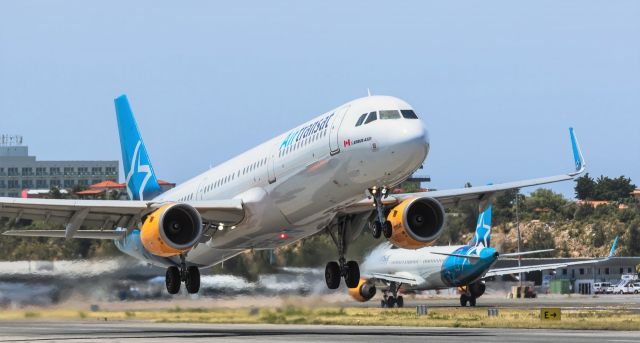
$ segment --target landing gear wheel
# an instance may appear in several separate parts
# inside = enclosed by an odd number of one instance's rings
[[[180,271],[177,266],[172,266],[167,268],[165,278],[165,282],[166,288],[169,294],[176,294],[179,292],[181,284],[181,278]]]
[[[467,295],[466,294],[462,294],[460,297],[460,304],[462,307],[466,307],[467,305],[468,300],[469,300]]]
[[[325,279],[328,289],[335,289],[339,288],[341,275],[340,271],[340,267],[338,263],[333,261],[327,263],[325,270]]]
[[[403,297],[402,296],[398,296],[396,299],[396,301],[398,308],[402,308],[404,305]]]
[[[385,308],[386,306],[386,301],[385,300],[381,300],[381,308]]]
[[[382,225],[379,221],[375,220],[371,225],[371,229],[373,238],[376,239],[380,238],[382,231]]]
[[[344,267],[345,268],[344,275],[345,282],[348,288],[353,288],[357,287],[360,280],[360,272],[358,263],[355,261],[348,261]]]
[[[391,237],[393,233],[392,231],[392,227],[391,222],[387,220],[384,223],[382,226],[382,231],[384,235],[387,239]]]
[[[187,269],[186,274],[185,285],[188,292],[188,293],[193,294],[198,293],[200,286],[200,273],[198,267],[193,266],[189,266]]]
[[[469,298],[469,304],[471,307],[475,307],[476,305],[476,300],[477,298],[472,296],[470,297]]]
[[[393,308],[396,303],[396,298],[392,297],[394,296],[390,296],[387,298],[387,302],[386,304],[388,308]]]

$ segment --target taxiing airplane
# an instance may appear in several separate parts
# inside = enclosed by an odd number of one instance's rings
[[[348,287],[356,287],[361,278],[357,261],[346,261],[345,254],[349,245],[370,223],[374,237],[383,234],[395,246],[413,249],[431,245],[441,235],[445,218],[444,208],[487,198],[506,190],[570,180],[584,170],[584,162],[572,130],[570,130],[576,171],[567,174],[487,186],[408,194],[389,194],[388,189],[399,184],[415,172],[424,162],[430,148],[427,130],[410,105],[404,101],[390,96],[369,96],[348,102],[243,153],[163,193],[161,189],[126,96],[119,96],[115,103],[129,201],[0,198],[0,215],[14,221],[37,220],[65,225],[65,230],[10,230],[4,235],[101,239],[112,239],[122,252],[152,264],[167,267],[165,282],[169,293],[177,294],[183,281],[189,294],[199,292],[200,268],[212,266],[250,249],[271,249],[283,246],[323,231],[329,232],[338,250],[338,260],[327,263],[325,270],[326,284],[331,289],[338,288],[342,277]]]
[[[494,248],[490,248],[491,218],[492,208],[490,204],[484,211],[479,214],[474,236],[468,245],[426,247],[414,250],[396,248],[388,244],[383,244],[372,251],[363,264],[363,275],[357,287],[349,288],[349,294],[355,299],[362,302],[372,299],[376,293],[376,284],[385,289],[381,303],[381,307],[403,307],[404,301],[402,296],[398,296],[399,290],[411,291],[434,290],[456,287],[460,290],[460,306],[475,306],[477,298],[484,294],[486,288],[483,278],[503,275],[561,268],[572,265],[591,264],[601,262],[611,257],[615,250],[617,239],[615,239],[608,258],[584,261],[534,265],[517,267],[491,269],[499,259],[552,251],[551,249],[501,254]]]

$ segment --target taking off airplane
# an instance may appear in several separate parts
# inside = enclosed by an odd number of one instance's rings
[[[166,286],[169,293],[177,294],[183,281],[189,294],[198,292],[200,284],[200,268],[212,266],[250,249],[271,249],[286,245],[322,231],[327,231],[334,240],[338,252],[337,261],[328,262],[325,271],[327,287],[337,289],[343,277],[347,287],[356,287],[361,279],[357,261],[345,261],[345,253],[350,243],[369,225],[374,236],[384,235],[395,246],[411,249],[432,245],[442,232],[445,218],[444,208],[467,202],[485,199],[506,190],[570,180],[583,171],[584,163],[575,137],[570,129],[576,171],[567,174],[487,186],[408,194],[389,194],[388,190],[405,180],[421,166],[430,150],[427,130],[410,105],[404,101],[391,96],[370,96],[350,101],[245,152],[162,194],[152,165],[126,96],[119,96],[115,103],[126,183],[130,201],[0,198],[0,216],[15,220],[41,220],[65,225],[65,230],[10,230],[4,235],[101,239],[112,239],[122,252],[155,265],[166,267]]]

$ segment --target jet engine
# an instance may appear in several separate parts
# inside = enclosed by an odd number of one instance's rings
[[[193,247],[199,240],[202,234],[202,221],[199,212],[194,208],[186,204],[181,204],[173,203],[162,206],[150,214],[146,217],[141,228],[140,239],[145,249],[152,254],[159,256],[168,257],[177,255]]]
[[[469,285],[469,291],[473,297],[477,298],[483,295],[486,289],[486,285],[483,281],[479,281]]]
[[[371,282],[365,279],[361,278],[359,282],[357,287],[353,288],[349,288],[348,292],[351,297],[360,302],[365,302],[369,300],[375,296],[376,292],[376,288],[373,282]]]
[[[441,234],[444,226],[445,218],[444,208],[437,200],[427,197],[407,199],[392,209],[387,217],[392,226],[392,236],[388,239],[391,243],[400,248],[411,249],[417,249],[423,247],[432,245]]]

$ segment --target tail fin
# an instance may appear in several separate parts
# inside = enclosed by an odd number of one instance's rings
[[[479,214],[476,228],[475,232],[474,237],[471,243],[472,246],[476,246],[483,245],[485,248],[490,246],[491,220],[492,212],[492,207],[490,204],[484,211]]]
[[[618,236],[616,236],[612,245],[610,252],[608,256],[609,258],[613,256],[615,252],[617,246]]]
[[[156,196],[162,192],[157,180],[136,122],[132,112],[126,95],[122,95],[114,100],[118,125],[122,155],[124,170],[126,177],[126,184],[128,195],[131,200],[141,200],[150,199]]]

